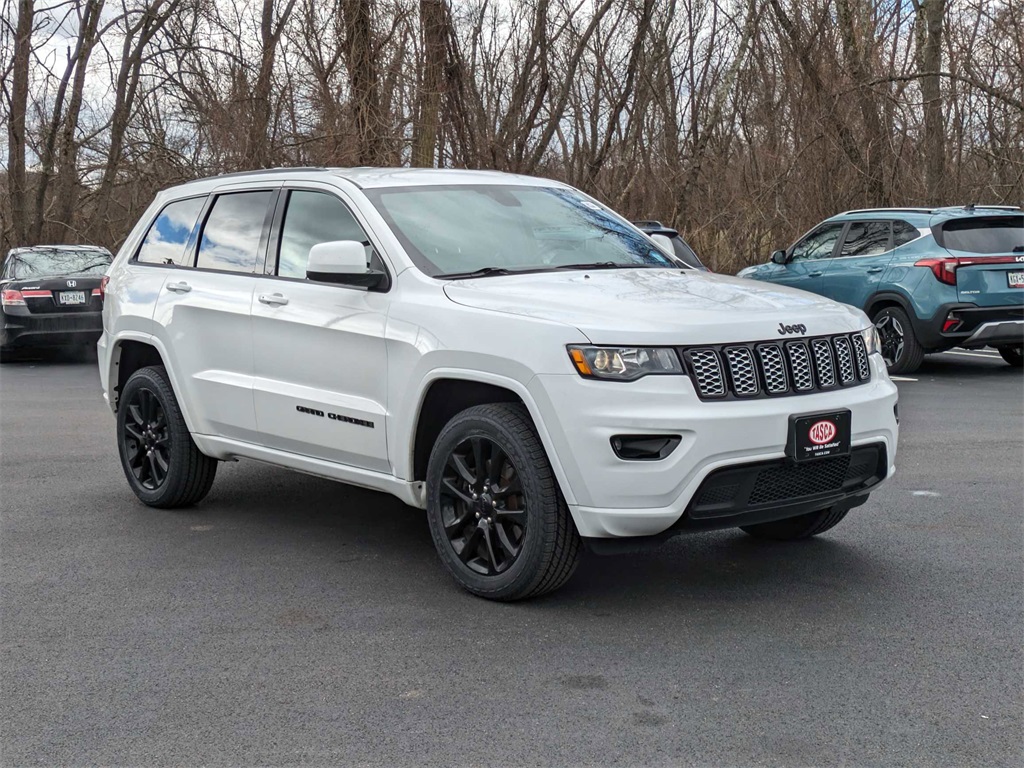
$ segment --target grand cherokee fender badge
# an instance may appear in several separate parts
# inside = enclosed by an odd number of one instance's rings
[[[806,326],[802,324],[788,325],[781,323],[779,324],[778,333],[781,335],[798,333],[802,334],[806,334],[807,330]]]
[[[374,422],[366,420],[358,419],[331,412],[324,413],[324,411],[300,405],[295,405],[298,412],[319,417],[326,417],[333,421],[342,422],[374,429]]]

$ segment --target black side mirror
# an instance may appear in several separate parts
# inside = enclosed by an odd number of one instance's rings
[[[770,258],[771,262],[776,264],[785,265],[788,261],[787,256],[785,251],[781,250],[777,250],[772,253]]]
[[[380,288],[386,282],[387,274],[383,271],[369,269],[365,272],[355,273],[319,272],[307,271],[307,279],[314,281],[359,287],[371,290]]]

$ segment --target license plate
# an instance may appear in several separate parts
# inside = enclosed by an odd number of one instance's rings
[[[790,416],[790,426],[787,453],[794,461],[799,462],[839,455],[849,454],[851,445],[851,411],[845,409],[818,414]]]
[[[86,303],[86,293],[83,291],[65,291],[58,293],[58,303],[62,305],[80,305]]]
[[[1008,272],[1007,275],[1009,288],[1024,288],[1024,272]]]

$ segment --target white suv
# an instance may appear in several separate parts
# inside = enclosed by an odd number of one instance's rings
[[[250,458],[393,494],[412,506],[425,508],[440,559],[462,587],[485,597],[510,601],[551,591],[571,577],[584,542],[599,552],[655,541],[683,532],[735,526],[764,539],[799,539],[830,529],[893,473],[897,439],[897,392],[886,373],[872,325],[861,311],[801,291],[692,270],[603,204],[559,182],[490,172],[360,169],[277,169],[195,181],[160,193],[127,239],[108,272],[99,365],[105,396],[116,415],[121,460],[131,489],[150,507],[176,507],[197,503],[210,491],[218,461]]]

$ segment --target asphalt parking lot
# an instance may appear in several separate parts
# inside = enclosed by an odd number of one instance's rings
[[[768,545],[730,531],[677,539],[648,554],[585,559],[572,582],[552,596],[520,605],[493,604],[462,593],[439,567],[423,517],[390,497],[252,463],[224,464],[208,500],[188,511],[156,512],[137,503],[116,459],[113,418],[103,405],[94,363],[53,358],[5,365],[0,372],[2,643],[0,709],[3,765],[683,765],[1021,765],[1024,650],[1022,528],[1024,521],[1024,376],[988,352],[933,355],[911,380],[900,381],[902,429],[897,478],[831,532],[809,543]]]

